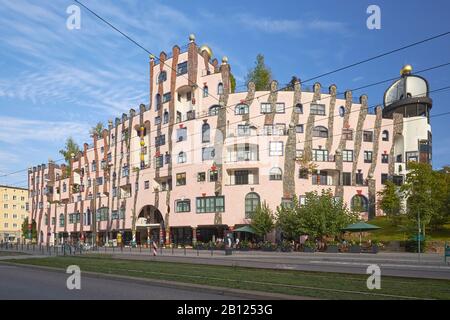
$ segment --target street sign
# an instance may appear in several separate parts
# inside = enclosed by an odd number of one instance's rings
[[[424,235],[422,234],[418,235],[413,236],[413,240],[416,241],[424,241]]]

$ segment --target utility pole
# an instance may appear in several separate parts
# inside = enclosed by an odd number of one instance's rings
[[[421,244],[420,246],[421,238],[421,231],[420,220],[420,216],[419,209],[417,213],[418,215],[418,235],[417,239],[418,243],[418,258],[420,264],[421,258]]]

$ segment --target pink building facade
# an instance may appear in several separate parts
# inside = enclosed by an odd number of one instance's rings
[[[255,91],[255,84],[249,83],[246,92],[231,92],[231,67],[225,56],[220,63],[211,59],[211,50],[205,46],[198,48],[192,35],[189,44],[182,49],[176,45],[169,54],[162,52],[158,58],[150,56],[150,105],[143,104],[109,123],[101,136],[93,136],[93,144],[84,144],[82,151],[71,158],[69,171],[66,166],[53,163],[43,164],[29,169],[30,218],[37,220],[38,242],[55,244],[65,240],[104,244],[119,238],[125,243],[143,244],[155,239],[161,243],[187,243],[222,238],[227,231],[250,223],[250,216],[260,202],[266,201],[274,211],[280,204],[287,204],[295,195],[302,203],[307,192],[328,189],[350,206],[362,207],[361,217],[365,219],[383,214],[377,204],[377,192],[382,190],[384,180],[391,179],[401,185],[406,169],[406,155],[417,157],[416,161],[431,161],[431,130],[428,119],[432,100],[407,96],[413,100],[390,109],[369,107],[367,96],[354,97],[350,90],[340,99],[335,84],[326,89],[316,82],[309,91],[298,82],[292,87],[282,91],[275,80],[268,91]],[[425,113],[406,114],[412,104],[418,110],[419,104],[427,109]],[[420,142],[428,141],[426,160]],[[305,162],[314,164],[316,170],[306,170]],[[393,97],[390,106],[405,97]]]

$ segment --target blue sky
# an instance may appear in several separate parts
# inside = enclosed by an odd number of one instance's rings
[[[156,54],[163,50],[170,51],[174,44],[185,45],[188,41],[188,34],[195,33],[198,45],[208,44],[217,58],[227,55],[239,85],[243,85],[245,76],[259,52],[264,54],[276,80],[284,84],[294,75],[306,79],[322,73],[430,36],[450,30],[448,16],[450,5],[448,1],[322,1],[218,1],[84,0],[86,4]],[[148,55],[129,42],[86,11],[81,9],[81,30],[66,29],[67,9],[74,1],[64,0],[41,1],[23,0],[0,0],[0,175],[62,157],[58,153],[68,136],[74,136],[80,144],[89,140],[88,130],[98,121],[105,122],[142,103],[148,103]],[[450,61],[450,35],[360,66],[319,79],[325,88],[334,82],[341,91],[397,76],[402,64],[409,63],[418,70]],[[450,164],[450,136],[447,131],[450,116],[432,119],[434,158],[434,167]],[[431,90],[450,85],[449,73],[450,66],[422,74],[429,80]],[[370,30],[366,28],[367,8],[371,3],[381,7],[381,30]],[[434,105],[432,112],[436,114],[449,110],[450,90],[432,94]],[[357,96],[364,93],[369,94],[369,105],[381,104],[386,84],[353,93]],[[22,173],[0,178],[0,184],[26,185],[26,173]]]

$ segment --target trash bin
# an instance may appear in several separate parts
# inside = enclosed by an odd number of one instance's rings
[[[232,249],[230,248],[226,248],[225,251],[225,255],[228,255],[226,256],[231,255],[232,255]]]

